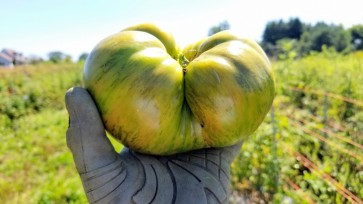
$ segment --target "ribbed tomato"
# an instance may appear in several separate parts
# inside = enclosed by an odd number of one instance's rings
[[[93,49],[86,62],[83,76],[84,85],[93,97],[97,105],[107,130],[114,137],[133,150],[144,153],[159,155],[165,155],[203,148],[228,146],[237,143],[253,133],[260,125],[270,108],[274,97],[274,78],[268,58],[258,44],[251,40],[241,38],[228,31],[224,31],[208,37],[188,46],[183,50],[179,49],[171,35],[152,24],[141,24],[126,29],[103,40]]]

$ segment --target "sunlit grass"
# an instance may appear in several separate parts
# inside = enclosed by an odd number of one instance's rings
[[[38,114],[35,114],[23,117],[18,120],[14,121],[11,127],[7,127],[1,137],[2,143],[0,147],[0,163],[0,174],[2,179],[0,179],[0,199],[1,203],[32,203],[52,201],[56,203],[65,203],[75,201],[82,203],[86,202],[80,180],[76,173],[71,154],[66,145],[65,134],[68,123],[68,117],[65,110],[56,111],[52,110],[46,110]]]

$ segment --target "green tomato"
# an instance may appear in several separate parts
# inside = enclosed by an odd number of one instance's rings
[[[168,155],[202,148],[215,147],[223,147],[235,144],[251,135],[259,126],[270,109],[274,96],[274,78],[268,58],[258,44],[251,40],[241,38],[227,31],[221,32],[190,45],[183,50],[179,49],[171,35],[152,24],[140,24],[126,29],[103,40],[93,49],[86,62],[83,75],[84,87],[90,92],[96,103],[107,131],[126,146],[138,152],[157,155]]]

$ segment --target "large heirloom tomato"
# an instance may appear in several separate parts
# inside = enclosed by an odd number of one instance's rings
[[[154,25],[150,24],[140,24],[123,30],[101,41],[90,54],[86,62],[83,75],[84,85],[96,102],[107,131],[126,146],[138,152],[157,155],[167,155],[197,149],[211,147],[222,147],[235,144],[253,133],[259,126],[270,109],[274,96],[274,78],[268,58],[258,44],[252,40],[241,38],[228,31],[223,31],[192,44],[181,50],[176,44],[172,36]]]

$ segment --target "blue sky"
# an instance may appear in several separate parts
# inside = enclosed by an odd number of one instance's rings
[[[356,24],[363,24],[363,16],[361,0],[301,0],[297,1],[289,0],[203,0],[186,0],[182,1],[168,0],[100,0],[96,1],[76,0],[64,0],[60,1],[50,0],[0,0],[0,48],[11,48],[29,55],[34,54],[45,58],[50,51],[60,51],[72,55],[75,60],[82,52],[90,52],[97,43],[104,38],[126,27],[143,22],[152,22],[157,24],[173,33],[176,39],[182,46],[206,36],[210,27],[226,20],[230,23],[232,30],[239,34],[256,40],[260,40],[267,21],[282,19],[287,20],[291,17],[299,17],[303,22],[314,23],[321,21],[343,25],[347,28]]]

